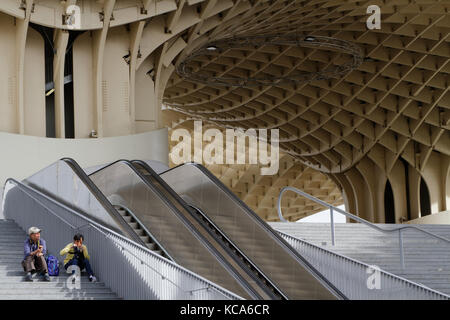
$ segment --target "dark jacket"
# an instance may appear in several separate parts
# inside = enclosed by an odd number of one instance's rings
[[[45,256],[47,252],[46,243],[46,241],[45,240],[41,238],[38,242],[35,243],[29,238],[28,237],[26,241],[25,239],[24,248],[24,259],[26,259],[26,257],[30,255],[30,253],[38,249],[39,245],[41,245],[43,246],[43,250],[42,252]]]

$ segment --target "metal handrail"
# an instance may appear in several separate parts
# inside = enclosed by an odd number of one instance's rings
[[[400,263],[403,270],[405,268],[402,231],[406,229],[411,229],[416,230],[430,236],[450,244],[450,240],[446,238],[432,233],[422,229],[415,226],[406,226],[398,227],[390,229],[385,229],[380,227],[375,224],[368,221],[339,208],[332,205],[313,196],[294,187],[286,186],[281,189],[278,199],[277,206],[278,215],[281,222],[290,222],[283,217],[281,206],[281,202],[283,194],[287,191],[291,191],[296,193],[310,200],[320,204],[330,209],[330,219],[331,237],[332,245],[335,246],[334,218],[334,210],[344,215],[349,218],[366,225],[373,229],[383,233],[388,233],[399,232],[399,247]]]
[[[372,268],[377,266],[372,265],[359,261],[347,256],[331,251],[307,241],[288,234],[279,230],[276,231],[283,237],[287,239],[291,244],[296,243],[300,244],[311,249],[321,252],[321,256],[326,255],[334,257],[341,260],[347,264],[356,266],[367,271]],[[427,293],[433,295],[437,296],[441,298],[450,299],[450,295],[443,293],[419,283],[414,282],[405,278],[391,273],[383,269],[379,268],[380,275],[386,279],[382,281],[387,281],[387,279],[398,281],[402,283],[407,287],[413,287],[418,289],[418,291],[422,291]],[[350,296],[349,299],[361,299],[361,297],[356,297]],[[299,250],[297,245],[292,246],[297,249],[295,250]],[[371,289],[367,288],[367,292],[371,292]],[[337,277],[341,278],[343,276],[340,275]],[[384,299],[386,297],[381,297]]]
[[[102,225],[97,223],[62,203],[56,201],[47,195],[32,187],[10,178],[6,182],[5,184],[12,183],[19,187],[31,198],[47,210],[45,212],[50,214],[67,225],[73,230],[78,230],[84,227],[90,227],[98,231],[107,238],[108,238],[120,245],[121,249],[134,256],[144,265],[157,274],[184,292],[191,294],[195,291],[207,290],[212,289],[220,294],[229,298],[242,299],[242,298],[224,288],[216,288],[217,285],[202,277],[186,269],[170,260],[159,255],[142,245],[133,241]],[[181,270],[207,283],[208,286],[187,291],[182,289],[173,281],[148,264],[142,259],[122,245],[112,239],[115,237],[133,247],[140,249],[149,254],[172,265]],[[82,220],[87,222],[81,226],[77,227],[67,221],[61,217],[31,193],[30,190],[49,201],[54,203],[58,206],[68,211]]]

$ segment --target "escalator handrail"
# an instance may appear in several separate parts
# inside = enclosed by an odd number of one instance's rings
[[[261,270],[258,267],[250,258],[243,253],[240,249],[216,224],[199,208],[194,205],[190,204],[188,205],[192,207],[200,213],[208,222],[210,224],[220,233],[220,235],[226,239],[226,241],[230,243],[236,251],[237,251],[245,258],[247,262],[251,264],[253,268],[257,270],[272,287],[276,289],[278,294],[284,298],[282,299],[288,300],[288,298],[278,286],[271,281],[269,277],[267,277],[265,273]]]
[[[282,248],[302,265],[315,278],[331,292],[337,297],[341,299],[347,299],[347,297],[302,256],[294,249],[278,234],[269,226],[240,199],[233,193],[216,177],[208,170],[204,166],[194,162],[188,162],[159,173],[162,175],[167,172],[172,171],[183,166],[193,166],[200,170],[204,174],[217,186],[239,205],[248,216],[261,226],[272,239],[279,243]]]
[[[205,247],[208,252],[210,252],[229,273],[233,277],[237,280],[253,298],[258,299],[262,298],[245,280],[226,260],[217,250],[200,232],[171,202],[147,179],[136,169],[131,161],[127,160],[118,160],[90,174],[89,176],[94,175],[105,169],[117,164],[120,163],[130,168],[148,188],[154,192],[175,214],[175,215],[194,237],[198,239],[201,244]]]
[[[98,188],[85,172],[74,159],[66,157],[61,159],[60,160],[68,164],[77,176],[86,186],[89,190],[96,198],[107,212],[119,222],[121,226],[126,230],[128,234],[132,239],[140,244],[145,246],[145,244],[139,236],[134,232],[133,228],[129,225],[112,205],[106,197]]]
[[[72,166],[72,168],[78,176],[82,180],[110,214],[113,213],[121,222],[123,221],[129,231],[133,236],[133,240],[138,241],[141,245],[146,246],[144,241],[137,235],[135,234],[134,230],[124,219],[117,211],[112,204],[89,177],[85,172],[74,159],[66,157],[61,159],[67,163]],[[144,231],[146,235],[150,237],[169,258],[173,260],[173,259],[155,238],[153,235],[145,226],[134,214],[131,210],[124,205],[120,204],[120,206],[124,207],[130,214]],[[100,169],[101,170],[109,166],[107,166]],[[119,160],[115,162],[123,161],[124,160]]]
[[[27,185],[12,178],[6,180],[5,185],[11,183],[27,194],[42,206],[47,209],[50,214],[62,222],[66,224],[71,228],[78,231],[81,227],[76,227],[64,219],[40,201],[35,197],[40,197],[67,211],[86,222],[82,227],[87,226],[91,226],[96,229],[107,235],[116,237],[133,247],[138,248],[151,255],[157,259],[161,260],[177,269],[186,273],[208,284],[208,289],[210,288],[223,295],[227,295],[234,298],[243,299],[227,289],[222,287],[207,279],[160,255],[152,251],[148,248],[105,226],[85,216],[84,212],[78,208],[73,208],[63,203],[49,195],[31,186]],[[169,280],[166,276],[162,275],[159,271],[146,264],[145,265],[150,268],[161,276]],[[122,247],[123,251],[127,248]]]

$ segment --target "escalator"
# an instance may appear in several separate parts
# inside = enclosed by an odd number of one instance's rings
[[[187,163],[161,173],[160,177],[180,196],[191,206],[197,208],[197,212],[203,212],[210,222],[228,238],[256,266],[260,272],[270,279],[271,284],[280,290],[289,299],[327,299],[346,298],[341,292],[330,283],[297,252],[288,244],[268,225],[239,199],[211,173],[203,166],[193,163]]]
[[[247,299],[274,299],[278,297],[269,289],[262,290],[254,283],[262,283],[264,280],[252,279],[244,270],[245,263],[232,257],[231,249],[221,247],[210,233],[201,228],[195,220],[188,221],[190,214],[182,213],[184,207],[172,199],[167,199],[162,193],[164,189],[149,182],[127,161],[119,161],[101,169],[88,176],[73,159],[64,158],[23,181],[28,185],[52,197],[61,203],[78,209],[82,213],[100,223],[105,224],[158,254],[179,264]]]
[[[52,196],[64,204],[76,207],[98,221],[107,225],[160,255],[247,299],[326,299],[345,298],[270,228],[203,167],[193,164],[185,164],[157,175],[146,162],[120,160],[87,175],[74,160],[65,158],[27,179],[26,183]]]
[[[147,229],[143,223],[133,214],[131,210],[121,205],[114,205],[114,207],[128,224],[132,228],[134,233],[143,241],[145,247],[157,254],[166,258],[170,260],[175,261],[166,251],[162,245],[158,243],[158,242],[151,234]]]
[[[266,292],[254,283],[262,280],[253,278],[245,272],[244,263],[235,259],[230,249],[224,248],[211,233],[207,232],[176,198],[172,197],[160,183],[165,183],[160,179],[152,180],[142,174],[138,169],[138,164],[133,164],[127,161],[121,160],[103,168],[88,176],[113,205],[128,208],[162,246],[175,262],[217,284],[247,299],[275,299],[275,295],[272,291]]]
[[[270,280],[228,237],[199,209],[188,205],[177,193],[173,191],[157,173],[146,163],[142,161],[136,160],[131,162],[137,171],[144,176],[146,180],[158,189],[164,197],[177,207],[178,210],[183,213],[184,217],[189,220],[192,224],[196,226],[197,230],[201,230],[208,235],[208,240],[216,244],[218,250],[223,251],[228,261],[233,261],[233,264],[243,277],[253,288],[260,296],[260,298],[269,299],[285,299],[287,298],[282,291],[277,288]]]
[[[137,231],[125,220],[117,209],[113,207],[109,201],[89,178],[77,162],[69,158],[64,158],[45,168],[24,180],[23,183],[42,192],[63,204],[79,209],[81,213],[93,220],[104,225],[121,234],[125,235],[129,238],[142,245],[147,245],[135,231]]]

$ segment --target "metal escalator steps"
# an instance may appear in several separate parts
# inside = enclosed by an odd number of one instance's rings
[[[131,223],[133,219],[132,217],[128,215],[124,215],[123,218],[127,223]]]
[[[133,229],[138,229],[139,224],[136,222],[132,222],[128,223]]]
[[[128,215],[127,211],[125,209],[121,208],[116,208],[117,211],[123,216],[124,216]]]
[[[148,239],[148,236],[146,236],[145,231],[139,227],[137,228],[133,228],[134,232],[139,236],[142,238],[143,237],[147,237]]]
[[[164,252],[158,247],[146,233],[139,223],[135,220],[133,216],[129,214],[129,212],[121,206],[115,205],[116,210],[120,213],[123,218],[127,223],[140,238],[145,244],[146,247],[152,251],[159,255],[164,256]]]
[[[156,244],[152,242],[147,242],[149,243],[146,243],[147,248],[148,248],[153,251],[157,249],[157,245]]]

